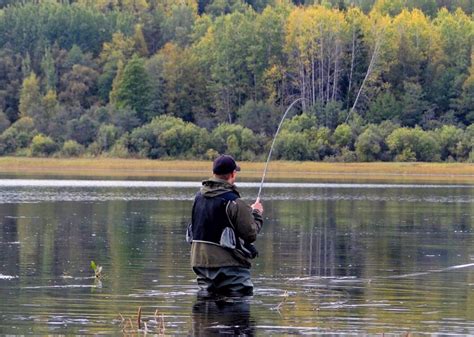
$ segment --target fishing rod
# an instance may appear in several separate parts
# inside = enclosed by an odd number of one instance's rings
[[[296,103],[302,100],[304,100],[307,98],[299,98],[292,102],[283,115],[283,116],[280,122],[273,138],[273,139],[267,159],[261,181],[257,197],[257,201],[259,201],[264,182],[264,178],[265,179],[268,166],[273,150],[273,149],[277,135],[278,135],[284,120],[287,114]]]

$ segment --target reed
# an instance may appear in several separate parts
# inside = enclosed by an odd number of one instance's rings
[[[271,161],[268,167],[267,180],[329,181],[342,182],[418,182],[461,183],[474,184],[474,165],[466,163],[389,163],[385,162],[365,163],[292,162],[286,161]],[[36,176],[47,177],[56,176],[130,178],[180,178],[192,180],[203,179],[211,175],[212,162],[207,161],[127,159],[107,158],[86,158],[66,159],[44,158],[0,157],[0,172],[4,177],[27,176]],[[242,169],[239,174],[240,178],[257,181],[262,177],[265,163],[261,162],[238,162]]]

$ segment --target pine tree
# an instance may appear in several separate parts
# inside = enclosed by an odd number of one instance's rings
[[[145,121],[149,119],[148,113],[151,100],[151,88],[148,75],[145,69],[143,60],[136,55],[135,54],[125,67],[121,76],[122,77],[118,82],[115,88],[115,103],[118,108],[130,107],[136,111],[140,120]]]

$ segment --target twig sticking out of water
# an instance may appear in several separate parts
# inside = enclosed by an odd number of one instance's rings
[[[134,336],[143,332],[145,335],[149,333],[161,336],[164,336],[165,330],[165,323],[163,314],[160,315],[158,310],[155,311],[153,318],[147,321],[142,318],[142,309],[143,308],[139,307],[137,313],[136,321],[137,323],[136,328],[133,324],[133,320],[136,320],[132,317],[124,317],[120,312],[119,315],[121,321],[120,325],[124,336]]]
[[[165,331],[165,325],[164,316],[162,313],[160,319],[158,319],[159,312],[157,308],[154,315],[155,317],[155,321],[156,321],[158,325],[157,327],[161,335],[164,335]]]
[[[283,299],[275,308],[279,313],[280,311],[280,310],[286,302],[289,296],[288,292],[286,289],[283,295],[284,298]]]
[[[137,322],[138,328],[140,331],[141,327],[141,307],[139,307],[138,309],[137,318]]]

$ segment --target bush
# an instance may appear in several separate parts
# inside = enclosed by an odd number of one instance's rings
[[[3,155],[13,153],[19,149],[28,147],[33,137],[36,133],[34,128],[34,124],[32,119],[28,117],[24,117],[18,120],[2,133],[0,137],[0,155]]]
[[[275,146],[274,150],[276,158],[280,159],[297,161],[300,160],[306,160],[310,159],[309,144],[308,136],[302,133],[283,131],[279,134],[277,139],[275,142]]]
[[[248,100],[237,112],[238,122],[245,127],[250,129],[254,132],[269,135],[273,135],[276,131],[281,113],[279,109],[273,105],[263,102]]]
[[[346,147],[350,147],[350,146],[352,142],[352,132],[351,127],[347,124],[343,123],[343,124],[338,125],[333,134],[333,138],[336,145],[340,148]]]
[[[209,146],[209,134],[206,130],[193,124],[171,116],[160,116],[154,118],[151,122],[139,128],[133,130],[127,138],[122,140],[130,153],[150,158],[172,157],[193,158],[204,156]]]
[[[436,138],[440,146],[441,159],[445,160],[450,157],[456,159],[458,154],[457,150],[458,144],[462,141],[463,135],[463,130],[451,125],[445,125],[439,129],[436,129],[433,134]]]
[[[387,138],[386,142],[391,151],[399,161],[410,161],[414,160],[419,161],[436,161],[440,159],[440,146],[434,137],[429,133],[424,131],[418,127],[412,128],[403,127],[394,130]]]
[[[67,124],[67,138],[74,140],[83,145],[87,146],[95,140],[98,126],[97,122],[87,115],[84,115],[79,118],[70,120]]]
[[[119,137],[120,133],[120,130],[116,127],[113,125],[108,124],[104,125],[101,125],[98,131],[95,143],[97,143],[98,148],[99,152],[108,151],[114,144]]]
[[[315,130],[317,127],[317,120],[315,116],[304,113],[296,116],[288,120],[283,123],[282,129],[291,132],[311,132],[311,130]]]
[[[11,124],[5,113],[4,114],[1,110],[0,112],[0,134],[4,132],[10,125]]]
[[[69,140],[64,143],[62,148],[61,151],[61,155],[62,155],[66,157],[76,157],[81,156],[84,152],[84,147],[80,144],[73,140]]]
[[[49,137],[42,134],[37,134],[33,139],[30,147],[32,156],[48,156],[52,154],[56,151],[58,147],[56,143]]]
[[[331,132],[329,128],[325,127],[320,128],[315,130],[313,128],[308,135],[310,156],[311,159],[322,160],[326,157],[332,155],[334,151],[331,145]]]
[[[375,125],[370,125],[358,138],[355,144],[355,149],[357,157],[360,161],[367,161],[365,162],[374,161],[380,159],[380,155],[382,151],[382,146],[383,138]]]
[[[126,141],[123,141],[127,138],[126,137],[122,137],[115,143],[110,152],[110,155],[114,157],[122,158],[126,158],[130,157],[130,154],[127,147]]]
[[[252,130],[245,128],[240,125],[234,124],[223,123],[212,131],[210,139],[210,147],[215,149],[221,154],[225,153],[233,155],[237,159],[242,159],[242,153],[247,151],[253,153],[254,153],[261,147],[258,137],[254,134]]]

